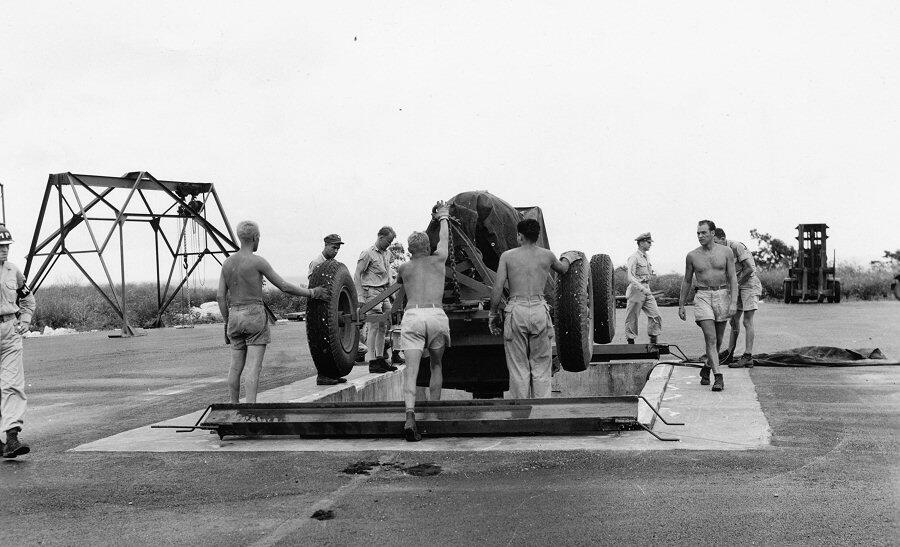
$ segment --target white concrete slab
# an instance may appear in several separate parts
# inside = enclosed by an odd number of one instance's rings
[[[428,438],[418,443],[408,443],[400,438],[394,439],[307,439],[279,436],[219,439],[214,433],[199,430],[189,433],[177,433],[171,429],[151,429],[149,425],[76,447],[71,451],[173,452],[184,451],[188,452],[345,451],[517,451],[618,450],[744,450],[764,447],[769,444],[769,427],[760,407],[753,384],[746,369],[726,369],[726,391],[719,393],[712,393],[709,386],[700,386],[697,367],[656,367],[644,395],[651,401],[662,399],[661,414],[669,421],[685,421],[687,426],[667,426],[657,420],[653,429],[661,435],[680,437],[681,442],[661,442],[642,430],[607,435],[452,438]],[[310,378],[260,394],[259,402],[310,401],[310,397],[337,393],[338,387],[315,386],[315,378]],[[357,389],[364,389],[376,379],[361,367],[348,375],[348,381]],[[159,423],[167,425],[187,425],[195,423],[203,411],[199,411]]]

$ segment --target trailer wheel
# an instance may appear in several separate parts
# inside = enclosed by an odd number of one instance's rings
[[[593,297],[594,341],[601,344],[607,344],[613,340],[615,333],[615,299],[613,279],[613,265],[610,257],[604,253],[592,256],[590,267]]]
[[[309,287],[324,286],[330,289],[330,297],[326,300],[309,299],[307,303],[307,334],[310,351],[318,374],[334,378],[345,376],[351,372],[357,355],[359,338],[359,331],[350,320],[351,313],[358,307],[357,294],[353,280],[346,266],[332,259],[328,260],[317,266],[309,280]]]
[[[897,300],[900,300],[900,276],[898,276],[892,284],[891,288],[894,295]]]
[[[783,300],[786,305],[792,303],[792,298],[791,294],[792,288],[792,282],[789,280],[783,280]]]
[[[830,301],[834,303],[841,303],[841,285],[840,281],[835,280],[833,284],[833,295]]]
[[[593,295],[590,266],[584,254],[579,252],[580,259],[576,259],[571,265],[567,273],[561,276],[557,285],[557,309],[555,330],[558,354],[563,369],[570,372],[578,372],[586,370],[590,362],[593,351]]]

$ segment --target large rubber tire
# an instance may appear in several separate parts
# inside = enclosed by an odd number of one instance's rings
[[[307,334],[310,352],[317,370],[320,375],[336,378],[345,376],[351,372],[357,355],[359,339],[359,331],[350,319],[351,312],[358,308],[357,294],[353,280],[346,266],[332,259],[328,260],[317,266],[309,280],[309,287],[323,286],[330,289],[330,297],[326,300],[309,299],[307,303]]]
[[[785,304],[790,304],[792,301],[791,293],[792,289],[792,282],[789,280],[783,280],[783,300]]]
[[[841,294],[841,285],[840,281],[834,281],[833,286],[833,292],[832,303],[840,303],[842,295]]]
[[[892,290],[894,295],[897,300],[900,300],[900,276],[898,276],[892,285]]]
[[[609,343],[614,339],[616,319],[615,314],[614,271],[611,259],[607,254],[599,254],[592,257],[590,266],[593,297],[594,342],[601,344]]]
[[[592,357],[593,349],[593,295],[590,266],[584,254],[579,252],[580,258],[571,263],[568,272],[560,276],[557,288],[557,308],[555,330],[558,355],[563,369],[570,372],[580,372],[586,370]]]

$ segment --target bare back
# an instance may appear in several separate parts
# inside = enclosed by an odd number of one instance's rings
[[[508,250],[501,255],[498,271],[498,282],[502,282],[504,273],[509,286],[510,296],[519,296],[526,297],[543,295],[548,276],[552,267],[556,261],[556,257],[550,250],[535,246],[529,245]]]
[[[727,246],[713,244],[711,249],[707,250],[703,245],[689,252],[687,256],[687,264],[692,270],[698,286],[719,286],[729,284],[728,263],[732,262],[731,271],[734,270],[734,259],[732,251]],[[684,280],[689,283],[689,279]]]
[[[404,286],[407,300],[407,307],[426,306],[442,307],[444,288],[446,257],[436,255],[413,257],[410,261],[400,266],[399,271],[399,276]]]
[[[227,258],[222,267],[222,281],[225,285],[228,305],[232,306],[244,304],[262,303],[262,283],[263,273],[268,263],[262,258],[248,251],[240,250]]]

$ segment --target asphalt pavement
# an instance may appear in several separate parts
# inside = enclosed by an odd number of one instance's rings
[[[109,339],[104,332],[25,341],[29,409],[23,439],[33,444],[33,454],[0,463],[0,544],[324,544],[654,544],[894,544],[898,535],[900,392],[900,367],[820,368],[753,368],[749,374],[771,433],[768,446],[749,450],[621,450],[372,452],[75,452],[70,449],[137,427],[186,414],[224,398],[228,348],[221,343],[221,324],[187,329],[161,329],[133,339]],[[900,302],[797,305],[765,304],[758,317],[757,352],[808,345],[882,348],[890,358],[900,354]],[[302,322],[276,326],[260,389],[270,389],[313,375]],[[664,341],[676,343],[691,355],[701,352],[699,328],[677,320],[674,308],[663,308]]]

